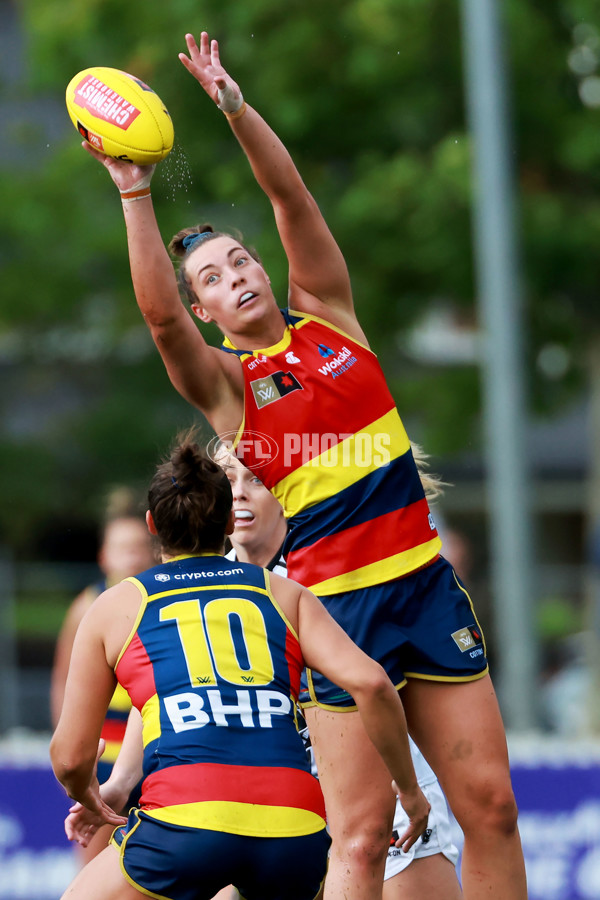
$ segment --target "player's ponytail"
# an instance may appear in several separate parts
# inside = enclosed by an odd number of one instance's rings
[[[411,449],[417,468],[421,482],[427,501],[430,503],[443,495],[444,490],[449,484],[441,480],[439,476],[426,471],[429,465],[428,460],[428,454],[425,453],[421,446],[411,441]]]
[[[232,504],[232,496],[230,484],[222,468],[211,459],[195,438],[195,429],[180,437],[168,460],[159,465],[149,489],[148,503],[162,548],[170,554],[212,552],[222,552]]]

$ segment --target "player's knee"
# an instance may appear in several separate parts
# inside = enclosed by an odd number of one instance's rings
[[[471,802],[457,819],[466,834],[494,834],[499,837],[512,835],[517,827],[518,809],[512,789],[508,784],[489,788],[477,792],[476,797],[471,796]]]
[[[497,833],[505,835],[512,835],[517,828],[518,810],[515,798],[513,792],[509,789],[508,791],[495,797],[490,809],[489,818],[489,823],[492,829]]]
[[[389,845],[390,834],[384,827],[373,826],[372,828],[364,827],[352,833],[347,832],[340,836],[338,842],[338,853],[354,867],[366,870],[371,870],[383,865]],[[334,835],[333,845],[335,848],[336,840]]]

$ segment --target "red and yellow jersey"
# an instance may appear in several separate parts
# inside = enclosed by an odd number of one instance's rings
[[[139,588],[143,598],[137,620],[116,664],[115,673],[143,718],[144,776],[140,806],[146,814],[167,823],[246,835],[278,837],[312,834],[324,828],[325,816],[323,797],[317,780],[312,776],[296,723],[296,708],[303,662],[297,636],[270,591],[268,571],[216,555],[182,556],[128,579]]]
[[[226,338],[222,348],[240,357],[245,381],[244,421],[231,443],[239,460],[254,472],[281,502],[290,527],[285,547],[289,576],[323,597],[396,579],[429,563],[440,551],[441,543],[426,500],[409,441],[375,354],[366,346],[320,318],[285,309],[286,331],[281,341],[272,347],[251,352],[237,349]]]

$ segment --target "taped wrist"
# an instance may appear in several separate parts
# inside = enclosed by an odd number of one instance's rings
[[[120,189],[121,200],[124,202],[134,202],[132,201],[143,199],[151,195],[150,186],[151,180],[154,173],[155,166],[151,166],[149,172],[136,182],[132,186],[125,190]]]
[[[236,94],[230,85],[226,85],[224,89],[218,88],[218,106],[230,121],[242,117],[246,110],[246,104],[241,93]]]

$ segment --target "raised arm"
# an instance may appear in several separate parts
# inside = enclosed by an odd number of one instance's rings
[[[189,56],[183,53],[179,55],[181,61],[215,103],[226,112],[233,132],[247,157],[257,181],[268,197],[273,207],[276,223],[289,264],[290,307],[325,317],[364,341],[364,336],[355,317],[348,271],[344,258],[325,221],[316,202],[306,187],[288,151],[272,129],[256,111],[243,101],[239,87],[221,65],[217,40],[210,41],[207,33],[202,31],[199,48],[192,34],[185,35]]]
[[[154,213],[150,189],[154,167],[137,165],[107,157],[84,142],[83,147],[106,168],[120,192],[126,228],[132,280],[137,303],[165,364],[170,380],[183,397],[203,412],[217,431],[236,428],[242,418],[242,377],[236,360],[207,344],[192,317],[181,301],[172,262],[163,242]]]

